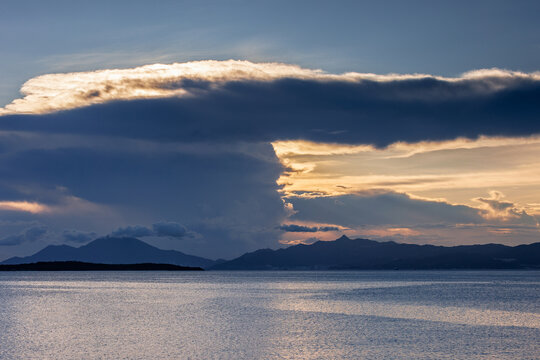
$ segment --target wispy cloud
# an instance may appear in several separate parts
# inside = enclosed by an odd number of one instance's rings
[[[49,212],[52,210],[46,205],[35,202],[21,201],[0,201],[0,210],[7,211],[17,211],[33,213],[42,213]]]

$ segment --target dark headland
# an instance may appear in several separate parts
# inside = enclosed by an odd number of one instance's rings
[[[108,264],[90,263],[74,261],[53,261],[49,262],[41,262],[25,264],[0,265],[0,271],[203,271],[203,269],[199,267],[193,267],[181,266],[170,264],[141,263],[137,264]]]

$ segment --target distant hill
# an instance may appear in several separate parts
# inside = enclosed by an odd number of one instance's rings
[[[236,259],[215,265],[211,270],[259,270],[282,269],[518,269],[531,268],[540,269],[540,243],[512,247],[496,244],[447,247],[428,245],[403,244],[392,242],[380,242],[364,239],[353,240],[344,236],[334,241],[319,241],[311,245],[296,245],[283,249],[275,250],[265,249],[245,254]]]
[[[199,267],[189,267],[167,264],[140,263],[138,264],[101,264],[81,262],[71,261],[60,261],[58,262],[41,262],[25,264],[4,265],[0,264],[0,271],[157,271],[202,271],[203,269]]]
[[[26,257],[14,257],[6,260],[0,264],[18,264],[42,262],[65,261],[74,261],[91,263],[110,264],[132,264],[145,263],[168,264],[183,266],[207,268],[218,263],[212,260],[196,256],[188,255],[178,251],[170,250],[162,250],[148,244],[135,238],[121,237],[103,237],[95,240],[83,246],[77,248],[66,245],[50,245],[33,255]]]

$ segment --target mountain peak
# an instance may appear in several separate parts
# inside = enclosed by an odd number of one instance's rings
[[[105,249],[112,250],[112,248],[119,248],[117,249],[126,248],[140,247],[147,248],[154,248],[153,246],[143,241],[136,238],[130,237],[116,237],[106,236],[94,240],[89,243],[85,245],[81,246],[81,248],[100,248]]]

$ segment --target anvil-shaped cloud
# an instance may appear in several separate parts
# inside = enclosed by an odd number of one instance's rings
[[[291,244],[301,232],[282,227],[293,222],[316,237],[335,236],[338,231],[368,229],[372,233],[418,235],[417,225],[437,224],[437,230],[468,226],[508,228],[522,223],[531,231],[538,231],[522,199],[504,211],[495,211],[497,199],[481,197],[489,190],[497,190],[500,181],[467,197],[473,201],[432,200],[436,183],[451,187],[456,195],[456,177],[448,174],[455,169],[463,149],[474,151],[476,164],[498,163],[484,148],[520,147],[512,156],[530,159],[538,143],[536,134],[540,133],[540,73],[525,73],[494,69],[473,71],[452,79],[424,74],[386,75],[354,73],[330,74],[293,65],[231,61],[206,61],[89,72],[45,75],[29,80],[22,88],[23,97],[0,109],[0,211],[5,215],[0,230],[5,238],[24,233],[29,227],[45,226],[48,230],[39,234],[46,241],[62,238],[87,239],[77,234],[107,234],[121,227],[145,228],[158,223],[180,223],[195,234],[178,244],[158,235],[149,241],[205,256],[228,257],[261,247],[277,247],[280,235]],[[417,223],[389,210],[397,200],[403,211],[414,206]],[[534,183],[528,182],[529,204],[540,203]],[[361,218],[352,212],[368,207],[374,216]],[[502,165],[479,180],[500,175]],[[13,250],[9,255],[29,250],[23,247]],[[507,176],[503,185],[509,187],[512,180]],[[361,171],[365,163],[371,173]],[[25,241],[34,247],[39,241]],[[413,163],[416,175],[409,172]],[[519,172],[531,177],[534,172]],[[349,205],[335,208],[341,202]]]
[[[130,69],[98,70],[100,71],[42,75],[27,81],[21,89],[24,98],[15,100],[0,111],[0,115],[23,113],[32,113],[37,114],[72,109],[117,100],[192,96],[233,83],[242,82],[271,82],[283,79],[337,83],[346,83],[377,92],[379,97],[395,96],[397,100],[418,100],[451,99],[474,94],[486,94],[511,89],[524,83],[540,81],[540,73],[526,73],[493,69],[487,69],[468,72],[457,78],[448,78],[423,74],[394,74],[380,75],[369,73],[328,74],[320,70],[305,69],[298,66],[280,63],[254,63],[247,61],[214,61],[210,60],[184,63],[148,65]],[[374,84],[393,84],[392,86],[376,88]],[[413,87],[416,91],[410,91]]]
[[[14,101],[1,110],[4,115],[0,128],[6,130],[36,130],[50,132],[96,134],[173,141],[270,141],[292,139],[348,143],[386,145],[398,141],[414,141],[451,139],[462,136],[475,138],[480,135],[529,135],[540,131],[538,100],[540,93],[540,73],[522,73],[495,69],[473,71],[456,78],[446,78],[422,74],[402,75],[383,75],[352,73],[335,75],[284,64],[231,61],[208,61],[166,65],[153,65],[132,69],[46,75],[29,80],[22,88],[24,97]],[[71,109],[41,117],[19,115],[48,113]]]

